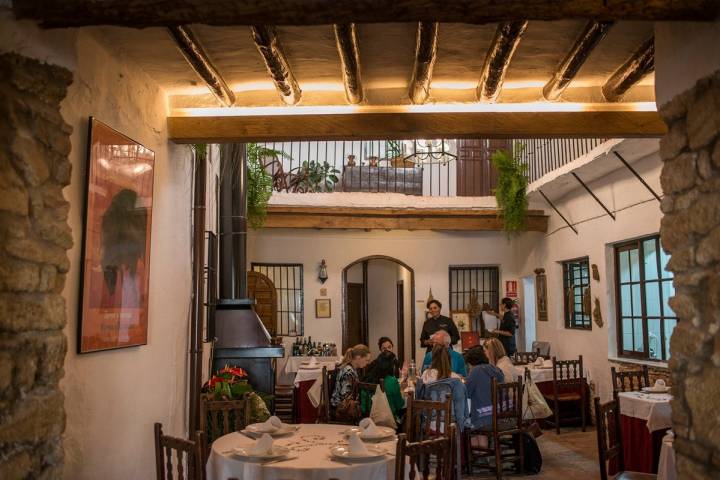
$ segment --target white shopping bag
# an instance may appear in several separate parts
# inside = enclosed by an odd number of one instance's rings
[[[372,406],[370,414],[370,417],[376,425],[386,426],[394,429],[397,428],[396,422],[385,393],[381,390],[379,385],[378,385],[375,393],[372,398]]]

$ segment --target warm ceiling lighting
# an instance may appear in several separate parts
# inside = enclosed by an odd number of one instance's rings
[[[502,83],[502,90],[515,90],[529,88],[540,88],[544,86],[546,82],[542,81],[510,81]]]
[[[172,111],[174,116],[260,116],[283,115],[311,115],[381,113],[461,113],[540,112],[622,111],[656,111],[656,104],[652,102],[604,103],[539,102],[528,103],[481,103],[435,104],[384,106],[363,106],[347,105],[325,106],[287,106],[208,108],[179,108]]]
[[[255,91],[267,91],[274,92],[276,89],[274,84],[270,81],[259,81],[255,82],[246,82],[234,84],[230,88],[236,93]],[[341,83],[335,82],[308,82],[299,84],[302,91],[333,92],[344,92],[344,87]]]
[[[472,82],[470,81],[437,81],[433,80],[431,84],[432,89],[462,90],[468,90],[477,88],[477,81]]]

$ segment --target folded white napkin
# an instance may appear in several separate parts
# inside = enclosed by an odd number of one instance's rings
[[[318,366],[319,364],[316,357],[311,357],[311,360],[309,361],[308,366],[313,368]]]
[[[666,383],[665,383],[664,379],[656,379],[654,386],[657,389],[661,389],[666,387]]]
[[[542,357],[538,357],[534,363],[535,366],[543,366],[544,362],[544,359]]]
[[[268,454],[272,452],[273,444],[273,438],[265,432],[255,443],[253,446],[248,449],[248,453],[255,455],[264,455]]]
[[[276,416],[271,416],[264,422],[260,425],[259,430],[265,432],[274,432],[282,428],[283,424],[281,420]]]
[[[351,455],[355,456],[364,455],[370,454],[365,445],[360,438],[357,432],[352,431],[348,438],[348,442],[349,446],[348,450]]]
[[[359,426],[362,430],[365,436],[377,436],[380,432],[373,420],[370,418],[366,418],[359,421]]]

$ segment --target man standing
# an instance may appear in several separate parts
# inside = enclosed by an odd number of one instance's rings
[[[442,329],[449,334],[451,344],[456,345],[460,337],[457,327],[451,318],[441,315],[442,304],[437,300],[434,299],[427,302],[427,307],[429,315],[423,326],[420,338],[421,346],[426,347],[428,354],[431,350],[433,345],[430,338],[433,334]]]

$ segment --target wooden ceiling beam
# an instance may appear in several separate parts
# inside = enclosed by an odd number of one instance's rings
[[[409,92],[409,98],[413,104],[424,104],[429,97],[430,88],[434,66],[437,56],[437,44],[439,23],[435,22],[418,22],[416,41],[415,57]]]
[[[528,24],[528,20],[520,20],[511,22],[504,22],[498,25],[494,38],[485,58],[480,80],[477,89],[477,97],[479,101],[490,102],[494,102],[500,94],[503,81],[513,55],[517,48]]]
[[[275,26],[259,25],[253,25],[251,28],[252,38],[258,50],[262,57],[268,71],[283,102],[288,105],[294,105],[300,102],[302,93],[300,88],[293,74],[287,59],[282,50],[277,34]]]
[[[654,44],[654,36],[647,40],[628,58],[626,62],[615,71],[602,87],[602,92],[607,101],[619,101],[626,92],[648,74],[654,71],[654,59],[655,55]]]
[[[543,88],[543,95],[546,100],[552,101],[557,100],[565,89],[567,88],[598,43],[604,38],[607,32],[613,24],[613,22],[606,22],[590,21],[586,25],[582,32],[578,37],[572,47],[558,66],[553,76]]]
[[[355,24],[350,23],[346,24],[337,24],[333,25],[337,48],[340,59],[342,74],[347,101],[351,104],[358,104],[362,102],[364,97],[361,76],[360,56]]]
[[[426,112],[278,115],[216,116],[185,116],[168,118],[169,137],[177,143],[205,143],[314,140],[355,140],[433,138],[498,138],[599,137],[603,138],[656,137],[666,134],[667,128],[657,112],[616,110],[598,111],[552,112]]]
[[[44,27],[75,27],[91,25],[115,25],[138,28],[198,23],[212,25],[252,25],[256,24],[301,25],[434,21],[449,23],[468,23],[481,24],[520,20],[596,19],[600,21],[627,20],[670,21],[674,20],[711,21],[720,14],[720,6],[716,0],[656,0],[652,1],[580,0],[558,2],[557,0],[503,0],[457,0],[450,2],[443,0],[390,0],[383,2],[372,0],[315,0],[309,9],[306,0],[277,0],[270,2],[239,2],[235,0],[173,0],[171,9],[167,0],[24,0],[13,2],[14,13],[20,18],[38,20]]]
[[[191,67],[207,85],[214,96],[225,106],[232,106],[235,102],[235,96],[221,75],[211,61],[205,52],[202,46],[192,31],[189,26],[180,25],[168,27],[169,34],[176,44],[181,53]]]

